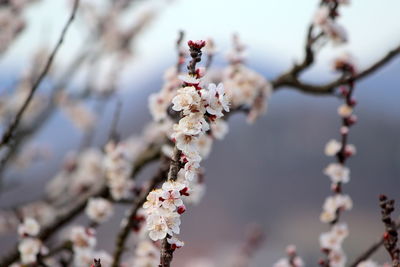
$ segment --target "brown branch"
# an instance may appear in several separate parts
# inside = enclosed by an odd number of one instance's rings
[[[16,115],[14,119],[8,128],[4,133],[1,139],[0,144],[0,148],[8,144],[11,140],[17,127],[18,127],[23,115],[31,101],[35,93],[43,80],[47,74],[60,47],[64,40],[66,34],[71,24],[75,17],[79,4],[79,0],[75,0],[71,14],[67,22],[62,30],[61,34],[57,43],[49,57],[44,68],[36,81],[33,85],[30,91],[28,96],[19,110]]]
[[[117,236],[115,244],[115,249],[113,255],[113,260],[112,267],[118,267],[123,253],[125,249],[125,244],[136,222],[135,218],[139,209],[143,206],[143,204],[146,200],[147,195],[154,189],[162,182],[166,179],[167,172],[169,166],[162,161],[160,168],[156,174],[151,180],[150,184],[147,189],[140,194],[133,202],[131,209],[128,214],[124,220],[126,222],[121,228]]]
[[[357,267],[359,263],[363,262],[363,261],[367,260],[383,245],[384,241],[383,237],[381,237],[378,241],[374,243],[351,263],[349,266],[350,267]],[[400,229],[400,221],[398,221],[395,228]]]
[[[307,82],[300,81],[299,77],[292,71],[289,71],[279,76],[274,80],[271,83],[274,89],[277,90],[284,87],[293,89],[298,90],[305,93],[309,93],[313,94],[322,95],[332,94],[337,87],[344,84],[348,83],[350,79],[349,77],[341,77],[331,82],[324,84],[319,85],[306,83]],[[357,81],[362,79],[373,73],[382,67],[387,64],[399,54],[400,54],[400,45],[394,49],[390,51],[384,56],[380,59],[364,70],[354,75],[351,79]]]

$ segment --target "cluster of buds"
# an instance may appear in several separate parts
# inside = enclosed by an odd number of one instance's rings
[[[275,267],[302,267],[304,266],[304,262],[303,261],[297,254],[296,247],[293,245],[289,245],[286,249],[287,257],[279,260],[272,266]]]
[[[391,217],[392,212],[393,214],[394,208],[394,200],[389,200],[385,195],[381,195],[379,199],[380,200],[380,204],[382,216],[382,221],[385,225],[386,230],[383,237],[383,243],[386,249],[390,255],[392,260],[392,266],[400,266],[400,249],[398,245],[398,239],[397,224]]]
[[[356,149],[354,145],[348,144],[348,136],[350,127],[356,122],[356,118],[353,114],[353,109],[357,102],[352,97],[354,86],[352,79],[355,73],[355,68],[351,61],[342,57],[335,61],[336,70],[343,72],[343,76],[349,79],[348,84],[340,88],[341,97],[344,99],[344,103],[338,109],[338,113],[341,118],[342,124],[340,129],[341,141],[331,139],[325,146],[325,155],[336,157],[336,162],[330,164],[322,171],[331,179],[331,188],[333,195],[328,197],[325,201],[323,206],[323,210],[320,216],[320,221],[331,224],[331,230],[320,235],[320,244],[322,251],[326,254],[326,258],[320,260],[320,266],[345,266],[346,258],[342,248],[342,242],[347,237],[348,233],[347,225],[342,223],[338,223],[342,211],[350,210],[353,205],[351,198],[342,192],[342,185],[350,181],[350,169],[345,166],[347,159],[356,153]]]
[[[320,28],[323,34],[325,35],[336,44],[340,44],[346,42],[348,38],[345,28],[336,22],[337,17],[339,16],[338,7],[343,4],[348,4],[348,1],[332,0],[322,0],[319,8],[315,14],[313,21],[313,25]]]

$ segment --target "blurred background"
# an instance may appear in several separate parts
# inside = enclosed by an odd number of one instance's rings
[[[269,102],[267,114],[251,125],[247,124],[244,115],[236,114],[229,120],[230,132],[223,141],[215,143],[210,157],[205,161],[207,192],[202,202],[184,214],[181,237],[186,243],[184,248],[176,252],[173,266],[183,266],[189,259],[206,257],[220,263],[235,253],[243,242],[246,225],[257,222],[265,230],[266,240],[262,248],[255,256],[251,266],[270,266],[283,255],[286,245],[295,244],[308,266],[315,266],[320,256],[318,238],[320,233],[329,230],[318,219],[324,199],[330,194],[330,181],[321,171],[332,160],[323,155],[325,143],[330,139],[339,137],[340,120],[336,111],[341,102],[336,97],[308,95],[284,88],[273,94]],[[147,101],[148,95],[161,89],[164,70],[176,62],[175,44],[179,30],[184,30],[188,39],[214,39],[218,50],[212,68],[219,68],[226,65],[225,54],[231,43],[231,35],[236,32],[247,46],[247,65],[271,80],[302,57],[305,34],[319,1],[315,0],[297,1],[290,0],[272,1],[251,0],[245,1],[182,0],[170,1],[133,1],[119,21],[123,29],[136,25],[134,36],[121,54],[113,53],[113,36],[108,37],[110,42],[100,46],[92,37],[97,15],[108,11],[107,1],[87,0],[81,3],[85,10],[80,10],[55,61],[50,78],[46,79],[38,92],[47,93],[78,55],[100,50],[79,67],[63,86],[63,90],[75,95],[84,95],[85,84],[100,88],[111,79],[113,66],[117,71],[116,94],[102,106],[101,113],[96,110],[97,99],[89,97],[83,103],[97,115],[93,145],[101,145],[106,141],[117,99],[122,99],[122,111],[118,130],[123,138],[140,133],[144,125],[152,119],[148,110]],[[354,209],[342,217],[349,224],[350,236],[343,245],[351,260],[381,236],[382,230],[377,195],[384,193],[400,202],[400,96],[399,85],[400,59],[395,59],[377,72],[357,84],[355,93],[358,103],[355,110],[360,122],[350,132],[350,142],[357,146],[357,155],[349,160],[352,181],[343,188],[353,199]],[[364,69],[400,43],[399,1],[352,0],[350,5],[340,8],[340,22],[348,30],[349,42],[341,46],[329,45],[321,51],[315,65],[304,74],[304,79],[315,83],[328,81],[336,77],[331,68],[333,58],[344,51],[350,52],[356,60],[359,69]],[[62,166],[65,155],[70,151],[79,149],[85,135],[57,108],[28,139],[24,146],[41,147],[48,151],[43,159],[39,159],[24,168],[10,167],[4,174],[4,189],[0,196],[0,208],[7,208],[34,200],[43,195],[44,185]],[[28,5],[19,16],[25,20],[25,29],[0,56],[0,96],[9,94],[31,65],[33,56],[41,49],[52,49],[70,13],[71,1],[38,0]],[[99,247],[112,251],[113,242],[109,242],[117,230],[124,212],[121,208],[110,222],[99,228]],[[16,239],[16,233],[7,233],[0,238],[0,251],[6,251]],[[150,166],[139,175],[144,179],[151,175],[156,166]],[[384,252],[374,257],[379,260],[387,259]],[[126,57],[121,66],[115,65]]]

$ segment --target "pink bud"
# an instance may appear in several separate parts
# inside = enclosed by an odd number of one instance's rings
[[[357,102],[353,97],[352,100],[351,98],[349,102],[350,106],[354,107],[357,103]]]
[[[342,126],[340,129],[341,136],[342,135],[347,135],[349,131],[349,128],[345,126]]]
[[[352,125],[356,123],[357,121],[357,116],[355,115],[351,115],[351,116],[347,118],[347,123],[350,125]]]
[[[348,93],[348,89],[344,86],[342,86],[342,88],[341,86],[339,90],[340,92],[343,96],[347,96],[349,92]]]
[[[178,214],[183,214],[186,210],[186,208],[183,204],[181,207],[180,205],[177,209]]]

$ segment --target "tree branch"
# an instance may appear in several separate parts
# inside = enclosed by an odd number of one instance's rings
[[[108,197],[109,193],[107,186],[103,184],[103,186],[94,192],[83,198],[77,203],[72,207],[57,216],[56,220],[51,224],[44,228],[38,236],[38,238],[44,242],[54,235],[59,229],[68,223],[72,220],[82,212],[86,206],[87,199],[91,197]],[[133,165],[134,172],[132,174],[131,179],[134,179],[141,169],[149,163],[153,161],[159,157],[159,149],[154,146],[150,145],[148,149],[141,154],[141,157],[138,158]],[[0,266],[9,266],[14,262],[18,260],[19,254],[16,244],[13,249],[8,256],[4,257],[0,262]]]
[[[301,91],[301,92],[322,95],[332,94],[337,87],[341,85],[345,84],[349,82],[349,77],[344,78],[342,77],[338,78],[338,79],[328,83],[319,85],[311,84],[304,82],[300,81],[299,77],[294,71],[295,67],[292,70],[281,75],[271,82],[271,83],[275,91],[283,87],[286,87]],[[369,67],[362,71],[352,77],[352,80],[357,81],[362,79],[373,73],[388,63],[397,56],[400,52],[400,45],[399,45]]]
[[[14,119],[8,128],[4,133],[1,139],[0,144],[0,148],[8,144],[11,140],[21,120],[23,115],[30,103],[35,93],[39,87],[41,83],[47,74],[51,66],[56,55],[64,40],[66,34],[71,24],[75,17],[79,4],[79,0],[75,0],[71,14],[65,25],[62,30],[61,34],[57,43],[49,57],[44,68],[40,74],[36,81],[33,85],[26,99],[21,107],[17,113]]]

